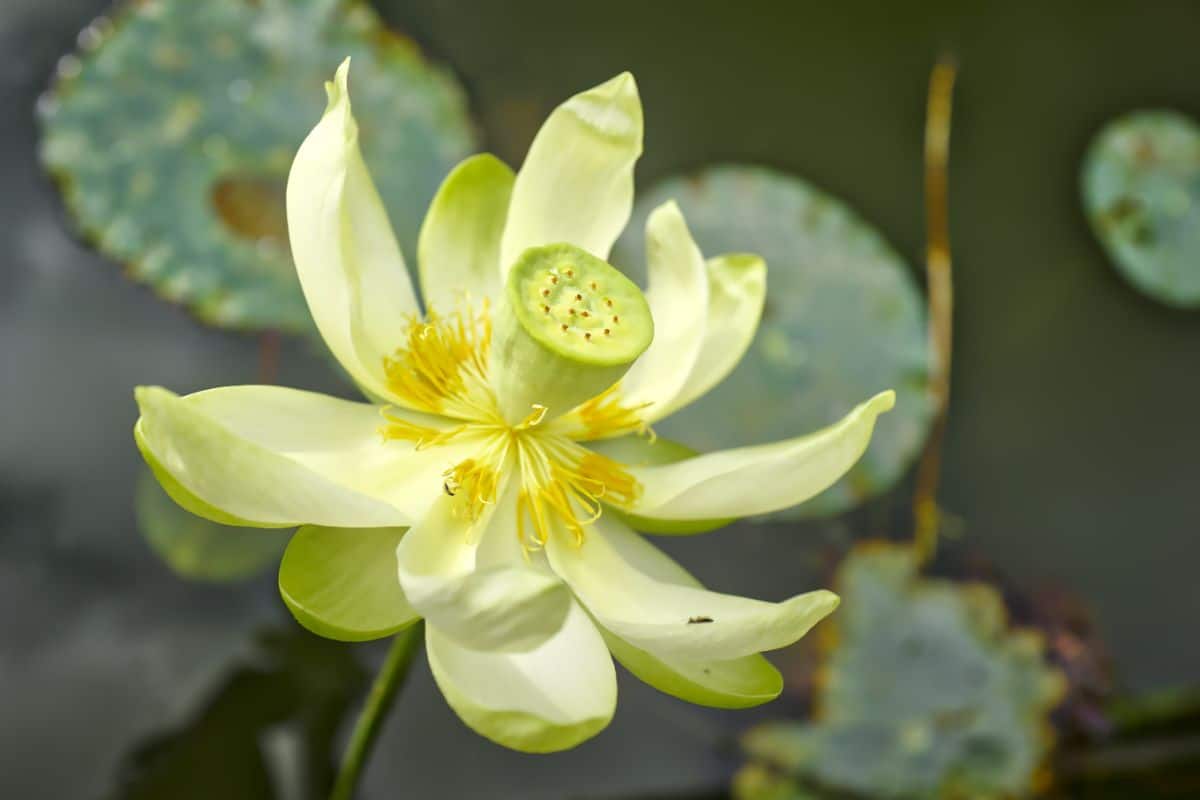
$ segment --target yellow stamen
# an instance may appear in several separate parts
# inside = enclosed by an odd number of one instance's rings
[[[379,428],[380,433],[385,440],[403,440],[415,442],[417,451],[428,447],[442,445],[467,430],[468,425],[460,425],[452,428],[441,430],[417,424],[398,416],[395,409],[384,407],[379,410],[387,423]]]
[[[587,432],[580,438],[591,439],[633,432],[654,434],[641,418],[641,412],[652,404],[647,402],[629,406],[622,404],[619,394],[619,384],[614,384],[605,391],[589,400],[572,413],[583,426]]]
[[[514,429],[519,431],[534,427],[540,424],[544,418],[548,410],[546,406],[539,404],[532,405],[532,412],[523,419]]]
[[[618,463],[559,436],[530,436],[517,440],[522,483],[517,505],[517,534],[526,551],[543,548],[554,528],[558,527],[571,534],[577,544],[582,544],[586,526],[596,521],[602,514],[602,497],[623,505],[634,500],[640,491],[640,486]]]
[[[489,310],[486,301],[477,309],[466,300],[458,310],[444,317],[430,307],[425,320],[413,317],[405,333],[406,340],[391,357],[384,357],[384,368],[389,388],[413,409],[474,421],[493,421],[498,419],[494,397],[487,381],[488,357],[492,332]]]
[[[379,430],[385,440],[410,441],[420,450],[478,437],[479,451],[445,470],[442,488],[468,522],[477,522],[503,489],[506,475],[516,468],[521,485],[517,491],[517,535],[526,551],[541,549],[556,530],[570,535],[578,545],[584,541],[586,528],[600,517],[604,503],[627,504],[636,498],[641,488],[619,463],[588,450],[571,440],[648,430],[639,414],[649,403],[631,406],[621,404],[616,385],[562,418],[543,424],[549,409],[537,403],[517,425],[508,425],[499,413],[488,379],[488,359],[492,333],[488,305],[476,308],[466,304],[445,317],[430,309],[425,320],[413,318],[407,327],[403,344],[383,362],[389,388],[407,408],[462,421],[449,427],[426,425],[392,406],[381,409],[385,422]],[[577,437],[581,425],[587,434]]]
[[[463,497],[466,502],[460,507],[465,509],[467,518],[472,522],[477,521],[487,506],[495,503],[511,440],[508,435],[499,435],[491,438],[474,458],[468,458],[445,471],[443,488],[446,494],[455,497]]]

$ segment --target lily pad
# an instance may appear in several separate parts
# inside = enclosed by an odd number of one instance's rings
[[[894,388],[898,396],[895,410],[880,419],[868,451],[846,477],[814,499],[775,518],[813,517],[840,513],[894,486],[917,456],[928,434],[932,408],[928,379],[930,366],[923,301],[907,264],[881,236],[844,204],[796,177],[766,168],[723,164],[659,182],[639,198],[631,221],[613,257],[630,275],[644,279],[644,226],[650,210],[673,198],[683,210],[691,232],[706,256],[729,252],[754,252],[766,258],[768,287],[762,324],[742,363],[718,388],[658,425],[656,431],[703,451],[794,437],[835,422],[858,403],[883,389]]]
[[[312,326],[288,250],[283,198],[287,172],[295,150],[324,110],[323,85],[346,56],[353,57],[355,106],[364,153],[401,241],[413,247],[424,211],[447,170],[474,147],[474,131],[461,87],[447,73],[428,64],[412,43],[387,30],[367,4],[356,0],[149,0],[124,3],[112,18],[100,18],[80,34],[80,52],[60,60],[56,84],[39,104],[42,161],[60,182],[67,206],[83,234],[108,256],[128,265],[129,274],[212,324],[235,329],[309,331]]]
[[[1086,213],[1095,233],[1122,275],[1139,290],[1164,304],[1192,308],[1200,307],[1200,125],[1182,114],[1165,110],[1134,112],[1110,122],[1097,135],[1085,158],[1082,176],[1082,196]]]
[[[254,576],[273,564],[278,564],[288,544],[289,536],[285,531],[226,526],[194,515],[177,505],[165,492],[149,470],[144,470],[138,479],[135,491],[134,509],[139,531],[154,551],[177,574],[188,579],[218,582],[239,580]]]
[[[815,700],[814,723],[769,723],[750,731],[743,742],[755,765],[737,785],[765,792],[741,791],[740,800],[810,795],[767,794],[765,790],[808,783],[877,798],[1000,797],[1024,796],[1050,744],[1048,713],[1063,695],[1063,676],[1046,665],[1043,640],[1033,631],[1009,629],[1001,596],[990,586],[919,578],[916,554],[911,547],[874,543],[859,547],[841,566],[837,583],[844,602],[836,617]],[[764,773],[785,776],[781,781],[764,781]]]

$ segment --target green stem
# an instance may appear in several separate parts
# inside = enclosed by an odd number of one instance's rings
[[[403,684],[423,634],[423,621],[419,621],[396,635],[385,662],[375,680],[362,711],[356,723],[331,795],[331,800],[352,800],[362,772],[369,757],[377,735],[398,691]]]

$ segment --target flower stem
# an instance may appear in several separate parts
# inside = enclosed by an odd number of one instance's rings
[[[356,723],[331,795],[331,800],[352,800],[362,772],[369,757],[377,735],[392,704],[407,675],[415,654],[423,637],[423,621],[419,621],[396,635],[385,661],[373,684],[363,709]]]
[[[927,285],[929,316],[929,341],[932,354],[931,391],[934,402],[934,418],[931,433],[918,465],[913,505],[916,549],[922,563],[928,562],[935,554],[940,521],[937,497],[950,388],[953,295],[948,220],[948,164],[952,98],[956,68],[951,60],[943,58],[935,66],[930,79],[925,134],[925,177]]]

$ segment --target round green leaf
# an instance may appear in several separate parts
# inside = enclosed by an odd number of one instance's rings
[[[139,476],[135,490],[134,510],[139,531],[150,546],[174,572],[189,579],[209,581],[232,581],[252,577],[280,558],[288,541],[287,532],[223,525],[192,514],[173,501],[159,484],[151,470],[146,470]]]
[[[1163,111],[1138,111],[1112,121],[1098,133],[1085,158],[1082,176],[1082,196],[1086,213],[1094,231],[1121,274],[1139,290],[1162,303],[1183,307],[1200,307],[1200,126],[1179,112]]]
[[[921,578],[918,558],[912,547],[871,543],[857,547],[840,567],[836,584],[844,604],[834,620],[833,648],[826,656],[812,723],[770,722],[751,731],[743,740],[748,753],[759,763],[857,795],[884,798],[945,797],[992,798],[1026,796],[1048,748],[1049,712],[1063,695],[1063,676],[1047,664],[1042,638],[1032,631],[1010,629],[1001,595],[991,586]]]
[[[867,453],[841,481],[805,504],[772,517],[820,516],[838,513],[892,487],[916,457],[928,434],[932,405],[928,389],[929,358],[923,302],[907,265],[885,240],[842,203],[795,177],[764,168],[724,164],[660,182],[639,197],[631,220],[612,260],[633,275],[644,276],[644,225],[651,210],[671,198],[679,202],[693,236],[707,257],[729,252],[755,252],[767,262],[767,294],[762,324],[741,365],[715,390],[655,426],[657,432],[706,451],[793,437],[832,424],[863,399],[892,387],[898,394],[895,410],[880,419]]]
[[[448,74],[427,64],[411,43],[387,30],[366,4],[357,0],[149,0],[125,3],[111,20],[101,17],[80,35],[81,53],[62,58],[55,87],[39,104],[42,161],[60,182],[67,206],[83,234],[108,256],[128,265],[130,277],[153,286],[162,297],[182,303],[208,323],[232,328],[307,331],[311,324],[288,249],[283,197],[287,172],[297,147],[321,115],[326,99],[322,87],[347,55],[354,59],[354,101],[365,156],[410,262],[422,215],[446,171],[473,148],[474,134],[462,90]]]
[[[288,544],[279,570],[279,585],[281,596],[297,620],[315,634],[342,641],[364,641],[389,636],[415,622],[420,617],[406,601],[399,582],[396,549],[407,528],[337,528],[305,526],[299,529]]]

